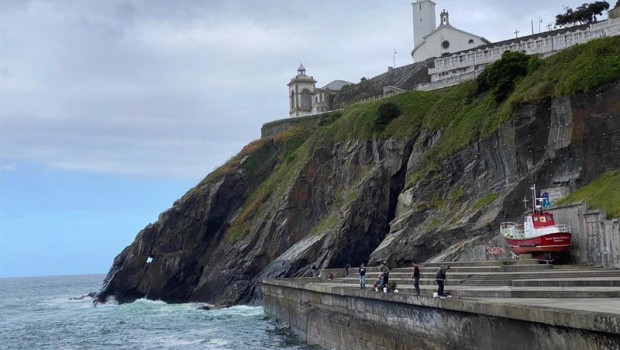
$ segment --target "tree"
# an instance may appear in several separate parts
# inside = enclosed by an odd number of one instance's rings
[[[565,13],[556,15],[556,25],[561,27],[570,26],[578,24],[588,24],[597,22],[596,16],[602,15],[603,11],[608,10],[610,5],[605,1],[598,1],[591,3],[584,3],[575,10],[565,6]]]

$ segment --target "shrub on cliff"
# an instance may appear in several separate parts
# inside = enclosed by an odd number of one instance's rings
[[[375,125],[378,130],[382,130],[393,120],[399,117],[402,113],[400,109],[396,103],[392,102],[388,102],[379,106],[377,110],[377,116],[375,120]]]
[[[513,92],[515,85],[521,78],[534,72],[542,65],[542,60],[537,56],[529,56],[520,52],[505,51],[501,59],[495,62],[483,70],[476,78],[476,84],[477,88],[475,94],[478,95],[487,91],[491,90],[497,103],[501,103]]]
[[[488,76],[488,69],[485,68],[476,78],[477,89],[476,90],[476,95],[478,95],[487,91],[491,89],[487,80]]]
[[[528,63],[530,56],[520,52],[505,51],[502,55],[501,59],[495,62],[488,67],[486,81],[497,103],[503,102],[514,89],[517,79],[526,76],[528,72]]]
[[[517,103],[536,101],[546,97],[566,96],[579,91],[586,91],[592,88],[616,79],[620,78],[620,36],[596,39],[584,44],[575,45],[541,61],[540,67],[534,72],[525,77],[508,100]]]

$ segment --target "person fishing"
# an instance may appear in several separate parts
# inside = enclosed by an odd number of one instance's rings
[[[439,297],[446,297],[448,296],[444,294],[444,285],[446,278],[446,274],[449,269],[450,271],[450,265],[446,265],[444,266],[442,265],[438,270],[435,276],[435,279],[438,286],[437,295]]]
[[[387,266],[387,261],[384,260],[381,264],[380,269],[383,279],[383,291],[386,292],[388,291],[389,274],[390,270]]]

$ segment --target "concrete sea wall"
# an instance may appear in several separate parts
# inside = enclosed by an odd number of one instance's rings
[[[616,315],[488,302],[478,300],[421,298],[408,294],[389,293],[385,294],[313,283],[308,280],[299,279],[295,280],[263,280],[264,304],[265,312],[272,317],[286,323],[308,343],[331,349],[438,349],[515,349],[618,349],[620,345],[620,320]]]

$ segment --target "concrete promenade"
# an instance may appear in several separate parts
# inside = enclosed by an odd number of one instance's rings
[[[437,264],[422,266],[422,296],[414,296],[410,268],[392,269],[389,279],[397,282],[399,293],[376,292],[372,289],[373,277],[377,272],[375,267],[369,269],[366,290],[361,290],[358,284],[357,269],[349,268],[350,276],[343,276],[344,269],[323,270],[321,278],[280,279],[263,281],[265,312],[272,317],[287,323],[310,344],[337,349],[592,349],[620,349],[620,271],[571,266],[561,267],[523,263],[521,267],[515,267],[501,262],[487,265],[483,263],[454,264],[449,273],[446,290],[453,297],[444,299],[431,297],[437,286],[432,284]],[[324,279],[329,273],[341,275],[330,281]],[[494,286],[481,283],[490,276]]]

